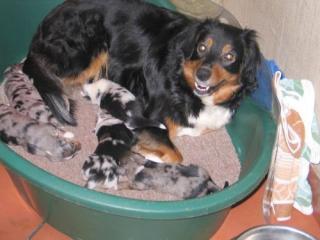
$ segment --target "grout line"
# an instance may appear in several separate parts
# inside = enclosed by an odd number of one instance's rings
[[[46,220],[43,220],[40,224],[33,229],[29,236],[27,236],[26,240],[32,240],[35,235],[39,232],[46,223]]]

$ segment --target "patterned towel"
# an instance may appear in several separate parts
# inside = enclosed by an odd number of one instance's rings
[[[278,221],[282,221],[290,219],[291,215],[291,210],[293,206],[305,214],[311,214],[313,210],[311,205],[312,195],[311,189],[307,180],[310,162],[315,164],[320,162],[320,136],[315,117],[314,111],[315,93],[311,82],[307,80],[294,80],[283,78],[280,82],[281,72],[276,72],[273,79],[273,86],[274,94],[278,103],[278,135],[273,158],[269,173],[264,201],[264,210],[265,216],[271,216],[267,211],[272,209],[275,216]]]

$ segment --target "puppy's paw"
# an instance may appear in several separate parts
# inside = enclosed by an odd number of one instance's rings
[[[84,163],[82,169],[82,173],[83,177],[86,181],[86,187],[90,189],[95,188],[97,184],[101,184],[104,188],[111,188],[118,189],[118,166],[114,158],[110,157],[112,156],[102,155],[100,156],[92,153]]]
[[[53,161],[57,161],[68,160],[74,157],[81,148],[81,144],[79,142],[71,140],[67,138],[49,137],[49,135],[45,141],[47,143],[43,145],[45,146],[38,146],[44,151],[44,155],[50,160]]]
[[[187,165],[185,166],[180,164],[180,165],[175,166],[176,174],[184,177],[186,181],[189,181],[188,187],[183,192],[183,199],[187,199],[205,196],[222,190],[212,179],[207,171],[199,166],[193,164]]]
[[[57,143],[57,148],[52,151],[51,150],[51,154],[52,158],[57,159],[68,160],[74,157],[81,148],[81,144],[79,142],[71,140],[67,138],[59,138],[56,143]]]
[[[52,161],[58,161],[67,160],[73,157],[81,148],[81,144],[73,139],[73,134],[70,132],[65,132],[62,130],[58,129],[53,126],[49,124],[34,124],[29,128],[27,133],[24,135],[25,140],[22,144],[26,149],[29,153],[37,155],[44,156]]]

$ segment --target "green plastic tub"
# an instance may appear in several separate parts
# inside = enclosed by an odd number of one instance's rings
[[[163,202],[127,199],[89,190],[56,177],[30,163],[12,151],[4,144],[0,142],[0,160],[6,168],[21,195],[30,206],[49,224],[74,239],[93,239],[124,240],[130,239],[143,240],[189,240],[208,240],[222,224],[232,206],[246,197],[257,187],[267,173],[275,137],[275,125],[269,112],[264,111],[253,103],[251,99],[246,99],[240,108],[234,119],[227,127],[241,162],[242,168],[240,179],[237,183],[216,194],[201,198],[183,201]],[[56,5],[62,0],[1,0],[0,5],[0,22],[1,26],[0,49],[0,69],[2,73],[6,66],[21,60],[26,54],[31,39],[36,27],[44,16]],[[163,1],[149,1],[165,7],[174,8],[169,2]]]

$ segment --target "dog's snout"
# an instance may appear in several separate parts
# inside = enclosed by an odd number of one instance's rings
[[[196,78],[197,76],[198,80],[202,81],[206,81],[210,78],[211,74],[211,69],[206,67],[202,67],[201,69],[200,67],[196,73]]]

